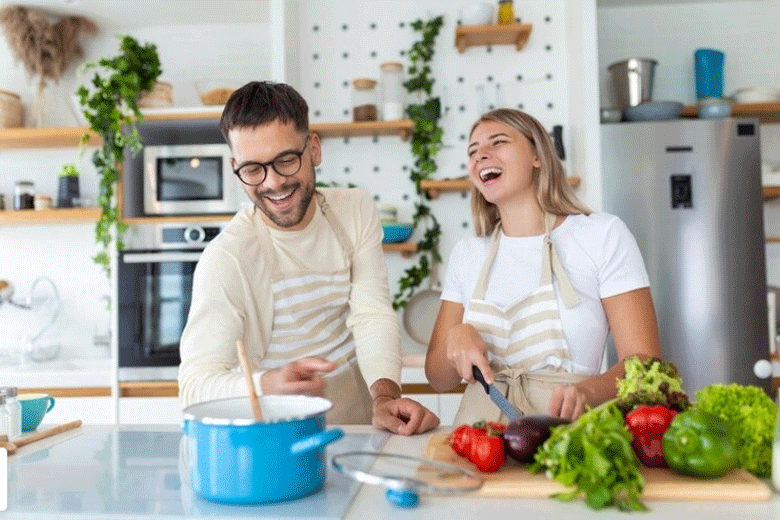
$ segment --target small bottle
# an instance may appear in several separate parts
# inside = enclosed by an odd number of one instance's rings
[[[382,102],[381,109],[381,118],[385,121],[399,120],[404,119],[404,100],[403,73],[403,65],[399,62],[388,62],[380,64],[380,89]]]
[[[498,17],[498,24],[510,24],[514,23],[515,19],[512,0],[499,0]]]
[[[353,93],[352,97],[353,117],[353,122],[372,121],[376,121],[377,119],[376,80],[367,78],[361,78],[353,80]]]
[[[21,404],[18,400],[18,389],[15,387],[0,387],[0,396],[4,401],[4,406],[6,413],[7,426],[6,429],[9,440],[13,440],[20,437],[22,432],[21,427]]]

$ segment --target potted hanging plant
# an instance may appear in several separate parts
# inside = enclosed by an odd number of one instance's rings
[[[69,208],[74,206],[73,200],[80,198],[79,179],[79,172],[76,166],[72,163],[68,163],[63,166],[59,173],[58,184],[58,190],[57,207],[62,208]]]
[[[120,251],[123,247],[122,236],[127,227],[120,219],[115,192],[116,183],[119,179],[119,166],[123,160],[125,148],[129,148],[135,154],[141,147],[140,138],[135,123],[143,117],[139,110],[137,103],[142,94],[151,90],[162,71],[156,46],[152,44],[142,45],[129,35],[120,36],[120,54],[112,58],[104,58],[84,65],[81,71],[94,70],[94,74],[89,82],[81,85],[77,92],[82,110],[91,130],[102,138],[102,144],[93,154],[92,161],[97,170],[99,178],[98,205],[102,211],[95,227],[95,240],[102,249],[93,259],[109,274],[111,243]],[[90,135],[86,134],[81,138],[84,145],[88,140]]]

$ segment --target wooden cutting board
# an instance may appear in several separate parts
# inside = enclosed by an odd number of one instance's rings
[[[737,469],[722,477],[714,479],[699,479],[677,474],[668,469],[643,467],[641,471],[645,481],[645,488],[641,498],[649,500],[724,501],[767,501],[771,496],[771,490],[763,481],[742,469]],[[527,471],[524,466],[508,457],[500,470],[494,473],[481,473],[485,480],[481,489],[473,493],[477,496],[494,497],[517,497],[532,498],[547,497],[551,494],[568,490],[562,485],[549,479],[543,474],[533,474]],[[432,435],[425,449],[424,458],[450,463],[479,472],[473,464],[453,451],[448,444],[449,433],[437,433]]]

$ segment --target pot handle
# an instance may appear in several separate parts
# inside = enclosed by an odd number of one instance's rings
[[[343,430],[339,428],[335,428],[330,430],[319,432],[313,435],[300,440],[294,443],[290,447],[290,451],[292,455],[296,456],[316,448],[324,446],[341,438],[344,434]]]

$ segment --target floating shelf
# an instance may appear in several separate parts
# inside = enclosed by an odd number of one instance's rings
[[[464,53],[467,47],[474,46],[498,45],[514,44],[517,51],[520,51],[528,41],[532,28],[532,24],[515,24],[503,25],[496,24],[492,25],[463,25],[456,27],[455,36],[455,45],[460,53]]]
[[[85,132],[89,133],[88,146],[99,146],[101,142],[100,137],[90,132],[87,127],[63,127],[59,128],[20,128],[0,129],[0,149],[4,150],[13,149],[24,149],[78,147]],[[400,120],[398,121],[385,121],[350,123],[314,123],[310,125],[311,130],[319,134],[321,138],[390,135],[397,135],[403,140],[408,140],[414,128],[414,123],[410,120]],[[218,113],[199,112],[191,113],[183,113],[151,114],[145,115],[145,120],[174,120],[219,117]]]
[[[0,150],[13,149],[52,148],[76,147],[80,145],[83,133],[89,132],[88,146],[100,146],[101,138],[84,127],[63,127],[61,128],[16,128],[0,129]]]
[[[400,253],[404,257],[409,257],[418,250],[418,244],[414,242],[405,242],[403,243],[383,243],[382,246],[384,252],[391,252]]]
[[[100,215],[100,208],[53,208],[44,210],[10,210],[0,211],[0,225],[19,224],[68,223],[74,224],[79,223],[93,223],[97,221]]]
[[[766,186],[762,188],[763,196],[764,200],[771,200],[780,197],[780,186]]]
[[[421,190],[428,192],[431,198],[437,198],[442,192],[463,191],[468,191],[471,186],[470,179],[464,179],[427,180],[420,181]],[[581,181],[580,177],[571,176],[567,178],[571,187],[577,187]]]
[[[731,105],[731,117],[754,117],[758,119],[760,123],[780,123],[780,102],[765,102],[763,103],[744,103],[740,104],[736,103]],[[681,115],[684,117],[693,118],[698,117],[698,105],[688,105],[683,108]]]

